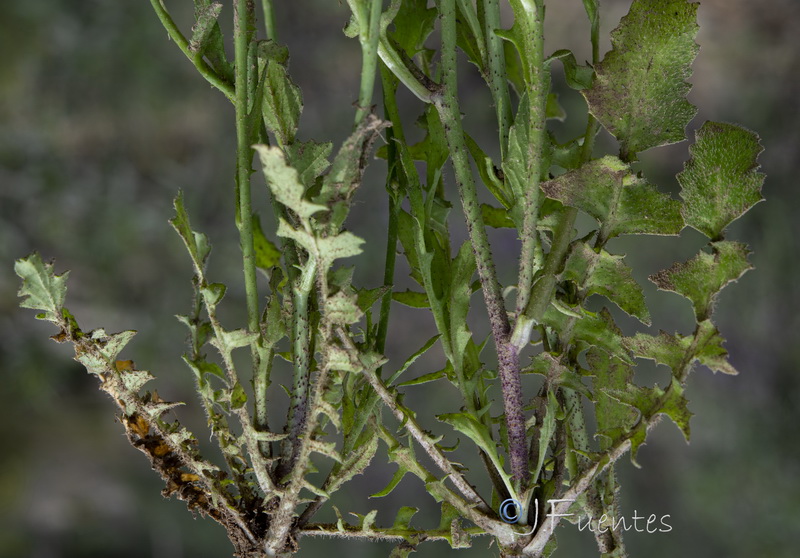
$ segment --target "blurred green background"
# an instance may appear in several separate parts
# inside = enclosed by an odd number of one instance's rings
[[[191,268],[178,239],[167,222],[177,189],[183,189],[194,227],[209,234],[214,245],[211,274],[228,285],[225,324],[243,322],[237,234],[233,222],[233,110],[218,92],[211,89],[167,37],[147,1],[105,2],[98,0],[6,0],[0,14],[0,358],[0,557],[48,558],[98,556],[171,558],[232,555],[223,530],[211,521],[191,518],[183,503],[160,497],[161,483],[140,453],[129,446],[113,414],[115,406],[96,389],[96,381],[71,359],[71,348],[47,340],[55,331],[18,307],[13,261],[37,249],[46,259],[56,258],[56,271],[71,270],[67,304],[85,328],[138,329],[139,334],[125,354],[159,378],[153,385],[165,398],[190,402],[180,415],[202,439],[204,419],[195,402],[190,375],[181,361],[185,332],[172,315],[189,310]],[[665,420],[640,453],[641,470],[621,460],[623,516],[670,514],[671,533],[628,533],[626,540],[631,556],[796,557],[800,530],[800,412],[799,288],[797,196],[800,73],[800,4],[792,0],[706,0],[699,9],[701,52],[695,65],[690,100],[700,108],[689,135],[707,119],[736,122],[759,132],[766,150],[760,160],[767,177],[765,199],[732,228],[729,237],[749,243],[755,269],[721,295],[717,318],[739,377],[727,377],[699,369],[691,376],[688,394],[693,417],[691,445]],[[349,14],[344,3],[326,0],[274,0],[280,37],[291,49],[291,72],[306,98],[300,138],[341,142],[350,130],[360,67],[359,44],[341,34]],[[435,507],[416,481],[409,476],[398,491],[380,502],[366,499],[386,484],[393,470],[381,448],[370,473],[354,480],[336,501],[343,510],[362,513],[379,508],[378,524],[391,524],[396,509],[405,504],[424,508],[414,525],[434,525]],[[357,283],[371,287],[381,282],[386,212],[382,181],[383,161],[373,162],[348,226],[367,240],[367,262],[356,271]],[[639,279],[697,251],[704,241],[689,229],[679,238],[625,238],[610,247],[628,255]],[[589,57],[588,28],[580,1],[551,2],[547,14],[547,52],[570,47],[581,61]],[[485,146],[494,142],[493,110],[473,68],[465,64],[462,72],[464,125]],[[389,357],[403,359],[432,334],[432,325],[416,310],[396,308],[391,326]],[[656,327],[687,333],[693,321],[688,301],[646,285]],[[675,195],[675,175],[688,155],[686,142],[643,154],[642,163],[650,178]],[[387,556],[392,545],[303,539],[300,555]],[[560,136],[584,128],[585,112],[580,95],[565,89],[557,68],[554,76],[563,104],[577,116],[552,128]],[[560,556],[595,556],[592,536],[569,525],[559,528]],[[513,236],[491,232],[502,280],[514,282],[517,244]],[[440,543],[422,544],[416,556],[497,556],[485,537],[459,553]],[[407,396],[421,415],[441,412],[439,387],[428,383]],[[627,0],[606,0],[602,8],[604,37],[627,10]],[[192,24],[189,1],[166,3],[186,33]],[[471,326],[480,338],[487,334],[480,297],[475,296]],[[264,188],[256,188],[255,204],[268,216]],[[457,242],[464,240],[463,223],[452,220]]]

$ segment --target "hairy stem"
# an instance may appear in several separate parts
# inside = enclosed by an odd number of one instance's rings
[[[236,117],[237,154],[236,177],[239,211],[237,218],[242,255],[248,319],[248,331],[258,332],[259,316],[252,220],[250,180],[253,152],[250,143],[250,134],[248,118],[248,75],[251,70],[248,63],[248,51],[255,34],[254,23],[254,10],[252,0],[237,0],[234,9],[234,24]],[[258,367],[258,354],[254,347],[252,353],[254,374]]]
[[[365,117],[370,113],[372,101],[378,56],[378,47],[380,39],[380,20],[382,5],[382,0],[371,0],[369,12],[369,21],[360,21],[360,41],[362,53],[362,65],[359,95],[354,124],[354,129],[358,127]]]
[[[273,4],[272,0],[262,0],[262,9],[264,20],[264,25],[267,38],[277,42],[277,31],[275,23]]]
[[[159,19],[171,38],[180,49],[193,64],[201,75],[212,85],[218,89],[232,102],[236,104],[236,99],[233,86],[225,80],[204,60],[200,57],[195,56],[189,49],[189,42],[179,29],[170,15],[163,5],[161,0],[151,0],[151,3]]]
[[[434,103],[444,126],[446,139],[449,146],[459,192],[487,308],[498,355],[498,365],[502,388],[506,423],[508,432],[512,477],[521,485],[526,484],[529,476],[522,394],[519,366],[519,351],[509,343],[510,327],[500,287],[491,256],[491,250],[485,229],[465,143],[458,102],[456,63],[456,43],[455,0],[443,0],[440,5],[442,21],[442,57],[441,61],[443,94],[434,98]]]
[[[481,0],[483,5],[484,21],[484,32],[487,48],[487,78],[497,114],[498,129],[500,141],[501,157],[505,157],[507,149],[512,116],[511,102],[506,70],[503,39],[496,35],[494,31],[501,28],[499,4],[498,0]]]
[[[526,179],[527,185],[522,203],[523,229],[520,236],[522,241],[519,270],[517,308],[518,315],[523,313],[528,304],[535,270],[535,255],[540,240],[536,228],[539,210],[539,184],[542,173],[542,155],[545,136],[546,100],[549,89],[549,73],[544,64],[543,41],[544,6],[537,2],[532,12],[524,15],[515,13],[530,44],[525,57],[528,63],[526,75],[529,80],[527,96],[529,115]]]

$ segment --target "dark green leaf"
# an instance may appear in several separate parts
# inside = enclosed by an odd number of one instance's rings
[[[255,263],[258,268],[267,271],[279,264],[281,253],[277,248],[265,235],[261,226],[259,218],[257,214],[253,214],[252,221],[253,239],[255,254]]]
[[[586,291],[587,295],[598,294],[606,297],[617,305],[628,314],[637,318],[646,325],[650,325],[650,317],[641,287],[634,280],[631,270],[624,262],[624,256],[611,255],[603,249],[598,253],[585,243],[579,242],[574,244],[562,274],[562,278],[574,281]]]
[[[437,14],[436,8],[427,8],[428,0],[404,0],[393,20],[395,29],[390,35],[405,52],[408,57],[412,58],[424,48],[424,42],[433,30]]]
[[[689,3],[684,0],[634,0],[628,13],[611,35],[612,49],[596,67],[596,76],[592,87],[583,91],[591,113],[621,142],[621,152],[625,159],[650,148],[685,140],[684,129],[697,111],[685,98],[691,86],[685,81],[691,74],[691,65],[699,49],[694,40],[698,27],[696,20],[697,3]]]
[[[297,141],[285,147],[287,157],[293,167],[297,170],[300,182],[308,190],[314,186],[315,179],[323,173],[330,165],[328,158],[332,150],[333,146],[332,142],[327,142],[319,144],[311,140],[307,142],[301,142]]]
[[[737,280],[752,267],[746,259],[749,252],[745,244],[729,241],[710,242],[712,253],[701,252],[694,258],[688,261],[675,263],[671,267],[650,276],[650,280],[661,290],[675,292],[689,299],[693,304],[698,324],[711,316],[715,297],[726,285]]]
[[[510,217],[508,211],[503,208],[499,208],[486,204],[481,204],[481,211],[484,222],[487,225],[496,228],[515,228],[516,226]]]
[[[567,85],[571,88],[577,90],[583,90],[591,87],[594,74],[594,70],[591,67],[579,65],[576,60],[574,55],[570,50],[563,49],[557,51],[550,56],[547,61],[560,60],[563,64]]]
[[[265,123],[270,132],[274,134],[281,146],[289,144],[293,142],[297,131],[299,120],[303,107],[302,95],[299,87],[293,83],[286,70],[285,66],[271,59],[266,66],[266,78],[263,93],[262,110]]]
[[[683,214],[687,224],[714,240],[721,239],[727,226],[763,199],[761,195],[764,174],[757,172],[758,167],[757,158],[764,148],[760,145],[758,135],[739,126],[723,123],[707,122],[697,131],[695,144],[689,148],[691,158],[687,163],[684,170],[676,176],[682,187],[681,196],[684,200]]]
[[[603,241],[622,234],[642,234],[675,235],[683,228],[683,219],[680,212],[681,203],[662,193],[642,179],[631,173],[629,167],[616,157],[606,156],[541,184],[541,188],[548,197],[584,211],[602,223],[601,236]]]

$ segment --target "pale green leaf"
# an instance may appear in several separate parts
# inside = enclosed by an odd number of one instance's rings
[[[305,190],[300,180],[297,170],[286,163],[285,157],[280,148],[261,145],[257,145],[253,147],[258,153],[263,166],[263,171],[267,182],[275,197],[279,202],[293,210],[302,220],[306,220],[315,213],[321,211],[326,211],[327,207],[309,202],[304,199]]]
[[[325,316],[331,323],[336,324],[348,325],[357,322],[363,314],[362,310],[357,306],[357,298],[355,294],[348,294],[343,291],[339,291],[325,301]]]
[[[701,252],[694,258],[688,261],[675,263],[671,267],[650,276],[650,280],[661,290],[675,292],[689,299],[693,304],[697,321],[702,322],[711,316],[715,297],[726,285],[737,280],[752,267],[746,259],[749,252],[745,244],[729,241],[710,242],[712,253]]]
[[[695,144],[689,148],[691,158],[677,177],[682,187],[681,196],[684,200],[683,213],[687,224],[714,240],[721,239],[727,226],[763,199],[760,193],[765,175],[756,171],[759,167],[757,159],[763,148],[760,144],[758,135],[737,125],[712,122],[707,122],[697,131]]]
[[[44,311],[35,317],[55,323],[61,322],[62,317],[62,310],[66,292],[66,281],[69,271],[59,275],[54,274],[52,262],[45,264],[36,252],[25,258],[20,259],[15,262],[15,272],[22,280],[22,284],[18,292],[18,296],[25,297],[20,303],[20,307]]]
[[[691,87],[685,80],[691,75],[691,65],[699,49],[694,40],[698,27],[696,20],[697,3],[690,3],[683,0],[634,0],[629,12],[611,34],[612,49],[596,67],[596,76],[592,87],[582,91],[589,105],[590,112],[620,141],[623,159],[653,147],[685,140],[685,128],[697,111],[685,98]]]
[[[121,372],[121,378],[125,389],[133,393],[137,393],[145,384],[155,377],[147,371],[141,370],[129,370]]]
[[[377,436],[369,436],[366,442],[357,447],[346,456],[336,474],[331,474],[326,482],[324,489],[329,492],[336,492],[341,485],[358,475],[362,474],[373,458],[377,450],[379,437]],[[369,526],[364,527],[362,523],[362,528],[368,528]]]
[[[249,332],[244,329],[237,329],[228,331],[222,330],[215,336],[212,342],[222,353],[227,353],[237,348],[250,345],[255,342],[258,337],[258,333]]]
[[[210,245],[206,236],[202,233],[194,232],[191,228],[188,216],[183,203],[183,195],[180,191],[174,201],[174,206],[176,214],[169,222],[176,230],[184,242],[191,257],[197,273],[202,273],[208,256],[210,252]]]

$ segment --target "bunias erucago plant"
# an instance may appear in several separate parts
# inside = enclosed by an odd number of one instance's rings
[[[271,2],[263,2],[267,39],[258,39],[252,2],[234,2],[234,61],[228,60],[219,23],[221,4],[195,0],[196,23],[190,38],[184,37],[160,1],[152,4],[171,37],[202,75],[235,105],[237,135],[234,221],[240,233],[248,322],[238,329],[227,329],[216,315],[227,288],[207,275],[210,242],[192,227],[179,194],[172,223],[189,253],[194,271],[191,311],[179,318],[189,330],[189,348],[184,355],[222,459],[215,463],[198,453],[195,436],[167,414],[176,405],[143,388],[154,376],[118,356],[135,332],[83,331],[65,305],[66,280],[35,254],[17,262],[23,305],[60,328],[54,339],[74,343],[76,355],[116,403],[131,443],[145,453],[166,482],[165,495],[175,494],[225,527],[238,556],[293,555],[301,535],[398,540],[393,556],[406,556],[422,541],[444,539],[455,549],[470,546],[473,535],[493,535],[503,556],[549,556],[555,549],[554,528],[562,516],[574,521],[605,517],[593,531],[602,556],[625,557],[614,463],[629,450],[632,461],[661,416],[668,416],[689,437],[686,379],[696,363],[727,374],[735,374],[712,316],[716,295],[750,268],[745,245],[725,238],[727,226],[761,200],[757,158],[762,149],[756,134],[732,124],[707,122],[698,129],[684,169],[679,175],[680,201],[663,193],[636,168],[638,153],[685,139],[685,129],[697,111],[685,98],[696,53],[696,4],[680,0],[636,0],[611,36],[612,50],[600,58],[598,2],[582,0],[591,25],[592,62],[580,65],[568,49],[544,56],[544,3],[540,0],[511,0],[513,27],[502,30],[498,0],[391,1],[348,0],[353,15],[344,32],[362,46],[362,74],[352,133],[334,153],[333,143],[297,139],[304,98],[288,72],[288,49],[276,41]],[[613,253],[608,241],[623,235],[678,235],[688,225],[710,240],[693,256],[649,277],[656,287],[688,298],[695,310],[695,330],[685,333],[653,332],[647,301],[623,255]],[[345,484],[369,467],[381,444],[397,470],[377,497],[389,496],[406,475],[417,478],[441,508],[440,524],[431,530],[410,525],[416,508],[402,505],[390,527],[373,511],[349,521],[335,506],[336,523],[314,523],[314,517]],[[378,286],[354,286],[353,269],[366,241],[345,228],[376,141],[379,157],[385,159],[388,214],[384,279]],[[456,59],[460,49],[487,83],[497,123],[496,149],[486,149],[463,130]],[[429,315],[438,332],[399,364],[384,358],[392,305],[399,302]],[[551,67],[562,64],[566,84],[584,95],[589,113],[584,133],[562,144],[548,131],[547,120],[568,118],[551,88]],[[517,284],[500,284],[486,227],[515,229],[520,241]],[[464,403],[458,412],[413,408],[403,396],[425,383],[454,389]],[[254,154],[258,158],[272,198],[276,228],[265,232],[249,198]],[[443,438],[454,433],[473,447],[493,488],[487,493],[474,488],[479,475],[451,459]],[[425,133],[421,142],[409,144],[395,97],[402,86],[419,99],[416,123]],[[454,248],[450,237],[452,203],[444,173],[450,160],[469,240]],[[493,341],[475,339],[466,322],[473,292],[482,291]],[[636,359],[650,359],[671,370],[667,383],[642,386],[635,381]],[[285,391],[291,403],[284,424],[268,425],[269,405]],[[275,358],[287,359],[294,371],[291,386],[272,385],[271,374]],[[595,155],[594,140],[602,126],[618,140],[619,153]],[[612,306],[636,319],[644,326],[634,335],[624,335],[614,321]],[[439,370],[419,370],[419,357],[434,347],[440,348],[445,362]],[[405,257],[415,288],[396,289],[396,257]],[[594,230],[577,238],[574,223],[581,212],[596,220]],[[382,119],[372,114],[374,81],[382,81]],[[241,348],[251,353],[249,370],[237,370],[232,353]],[[434,414],[443,425],[435,434],[421,426],[420,413]],[[594,294],[609,303],[595,313],[585,306]],[[439,51],[425,46],[439,21]],[[484,187],[495,201],[481,204],[478,194]]]

